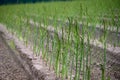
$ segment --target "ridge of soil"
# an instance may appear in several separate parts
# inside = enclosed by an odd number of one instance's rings
[[[26,71],[25,73],[25,69],[24,71],[22,64],[21,66],[20,63],[15,60],[12,54],[14,54],[14,53],[9,47],[5,41],[1,34],[3,33],[0,33],[0,80],[32,80],[32,79],[28,73]]]
[[[1,59],[6,59],[3,61],[6,61],[5,63],[7,64],[8,62],[8,68],[4,63],[0,63],[0,80],[58,80],[60,79],[55,76],[57,75],[55,75],[53,70],[49,70],[48,66],[44,65],[46,64],[45,60],[44,62],[40,56],[36,56],[32,53],[34,52],[30,50],[28,46],[28,48],[22,43],[24,42],[19,41],[15,36],[8,32],[4,25],[0,25],[0,57],[0,61],[2,61]],[[14,50],[10,48],[9,43],[9,41],[13,41],[15,46],[15,49]],[[10,69],[12,70],[13,68],[13,72],[11,71],[9,71],[5,72],[7,67],[8,71]],[[15,71],[19,73],[18,74],[16,73],[15,72]],[[2,50],[4,51],[1,52],[1,50]],[[9,53],[9,55],[6,55],[7,54]],[[7,57],[3,57],[5,56],[6,56]],[[5,45],[5,49],[4,47]],[[3,56],[1,55],[5,55]],[[11,73],[11,75],[9,74]],[[9,76],[10,75],[10,78]]]

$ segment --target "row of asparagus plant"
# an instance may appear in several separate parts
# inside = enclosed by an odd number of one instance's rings
[[[67,79],[74,80],[81,80],[79,79],[86,80],[91,80],[92,72],[92,58],[94,58],[90,55],[92,54],[90,40],[91,39],[93,34],[94,34],[95,26],[92,27],[93,32],[92,30],[91,33],[88,27],[88,23],[91,19],[91,18],[84,21],[84,19],[82,19],[82,16],[89,16],[87,11],[87,7],[85,12],[82,12],[83,9],[81,8],[80,12],[81,11],[79,19],[78,19],[75,17],[67,17],[69,25],[66,26],[69,28],[67,28],[62,25],[60,25],[60,26],[62,30],[61,35],[62,33],[62,37],[60,37],[59,31],[57,26],[56,17],[54,14],[53,18],[54,26],[54,31],[52,32],[47,29],[47,26],[43,28],[41,25],[37,26],[36,24],[31,24],[29,23],[30,19],[30,17],[25,14],[25,12],[22,13],[22,15],[17,16],[13,18],[12,13],[9,13],[5,18],[5,23],[9,24],[7,26],[8,30],[19,38],[19,39],[24,41],[26,46],[30,45],[29,44],[33,45],[30,47],[33,49],[33,53],[37,56],[41,55],[44,60],[46,61],[46,65],[50,65],[49,66],[51,70],[53,68],[55,71],[57,76],[62,78],[63,80]],[[102,71],[101,77],[102,75],[101,80],[106,80],[106,37],[108,33],[106,29],[107,24],[108,25],[106,21],[104,20],[102,24],[104,25],[103,46],[104,44],[104,58],[102,63],[101,64],[101,73]],[[47,21],[46,17],[41,17],[41,18],[39,21],[40,24],[45,23],[43,24],[48,25],[48,19]],[[79,26],[78,21],[81,20],[82,22],[82,30]],[[118,35],[119,24],[116,23],[117,27],[117,33]],[[85,39],[87,39],[87,43],[85,43]],[[26,18],[23,22],[24,17],[26,17]],[[42,54],[39,53],[42,51]]]
[[[88,32],[87,28],[88,24],[87,22],[83,24],[82,32],[79,31],[81,31],[78,25],[78,21],[75,19],[71,17],[68,17],[69,24],[68,28],[69,27],[67,31],[63,26],[62,28],[62,38],[60,37],[59,36],[57,28],[56,28],[54,32],[51,32],[45,28],[41,27],[41,25],[37,26],[34,23],[33,25],[29,24],[29,20],[28,18],[26,22],[22,21],[21,17],[16,17],[15,20],[15,24],[11,24],[13,25],[9,28],[8,28],[12,33],[16,35],[22,40],[25,42],[26,46],[30,43],[34,46],[32,46],[33,51],[36,56],[40,55],[40,51],[42,51],[42,57],[46,62],[46,64],[49,64],[51,69],[52,67],[55,71],[57,76],[61,77],[63,80],[68,79],[73,80],[78,80],[82,78],[82,80],[90,80],[91,78],[91,53],[90,48],[91,50],[90,43],[90,39],[92,35],[92,33]],[[106,53],[104,50],[104,61],[102,71],[102,80],[105,80],[105,67],[106,57]],[[87,32],[87,42],[85,45],[85,32]],[[104,46],[105,44],[106,43],[104,40]],[[106,50],[106,46],[105,45],[105,50]],[[107,34],[105,34],[104,39],[106,35]],[[80,34],[81,33],[83,34]]]

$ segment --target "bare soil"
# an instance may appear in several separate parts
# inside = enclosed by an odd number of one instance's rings
[[[0,33],[0,80],[31,80],[29,76],[24,70],[20,64],[21,63],[16,62],[16,61],[13,57],[12,55],[14,52],[10,50],[9,46],[7,45],[5,41],[2,37]]]

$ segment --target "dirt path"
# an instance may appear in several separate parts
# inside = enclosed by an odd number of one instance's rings
[[[30,76],[29,78],[27,74],[22,67],[21,65],[20,67],[20,63],[16,62],[17,61],[13,58],[12,53],[13,55],[13,51],[10,50],[10,49],[3,38],[2,37],[0,32],[0,80],[30,80]]]

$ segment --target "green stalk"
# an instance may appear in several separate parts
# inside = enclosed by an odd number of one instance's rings
[[[106,80],[105,74],[106,70],[105,72],[106,68],[106,37],[107,33],[106,26],[106,21],[105,20],[103,21],[104,27],[104,43],[103,41],[104,47],[104,62],[102,66],[101,64],[102,76],[102,80]]]
[[[64,42],[65,44],[64,39],[63,26],[62,28],[62,49],[63,47],[62,52],[62,79],[66,78],[65,77],[65,64],[66,60],[65,55],[66,54],[65,52],[65,48],[64,44],[65,46]]]
[[[75,36],[76,44],[75,42],[76,46],[76,55],[75,53],[76,57],[76,67],[75,80],[79,80],[79,70],[78,66],[79,56],[79,51],[78,53],[79,49],[79,36],[78,29],[79,31],[78,26],[78,24],[76,20],[75,23]]]
[[[71,60],[70,71],[70,80],[72,80],[72,77],[73,72],[72,68],[73,70],[74,60],[74,55],[71,55]]]
[[[90,80],[90,70],[91,62],[91,58],[90,45],[90,35],[88,31],[88,35],[87,42],[88,40],[87,44],[87,48],[86,59],[86,73],[85,78],[86,76],[85,80]],[[88,58],[88,57],[90,57],[90,62]]]
[[[61,44],[58,34],[57,35],[58,43],[57,50],[56,63],[55,62],[56,67],[55,65],[56,69],[56,73],[58,77],[59,73],[59,62],[60,56]]]
[[[33,32],[34,36],[33,47],[33,51],[36,56],[37,56],[37,52],[36,54],[37,50],[37,45],[38,33],[38,29],[35,25],[34,28],[34,34]]]
[[[52,40],[51,44],[52,42],[52,51],[49,53],[51,54],[50,57],[50,67],[51,69],[52,65],[55,65],[53,64],[54,60],[53,57],[54,59],[54,45],[55,47],[54,42],[55,39],[50,39]],[[53,36],[52,35],[52,37],[53,37]]]
[[[47,41],[46,50],[46,55],[45,55],[47,63],[48,63],[48,59],[49,47],[49,31],[47,31],[47,39],[46,37]]]

